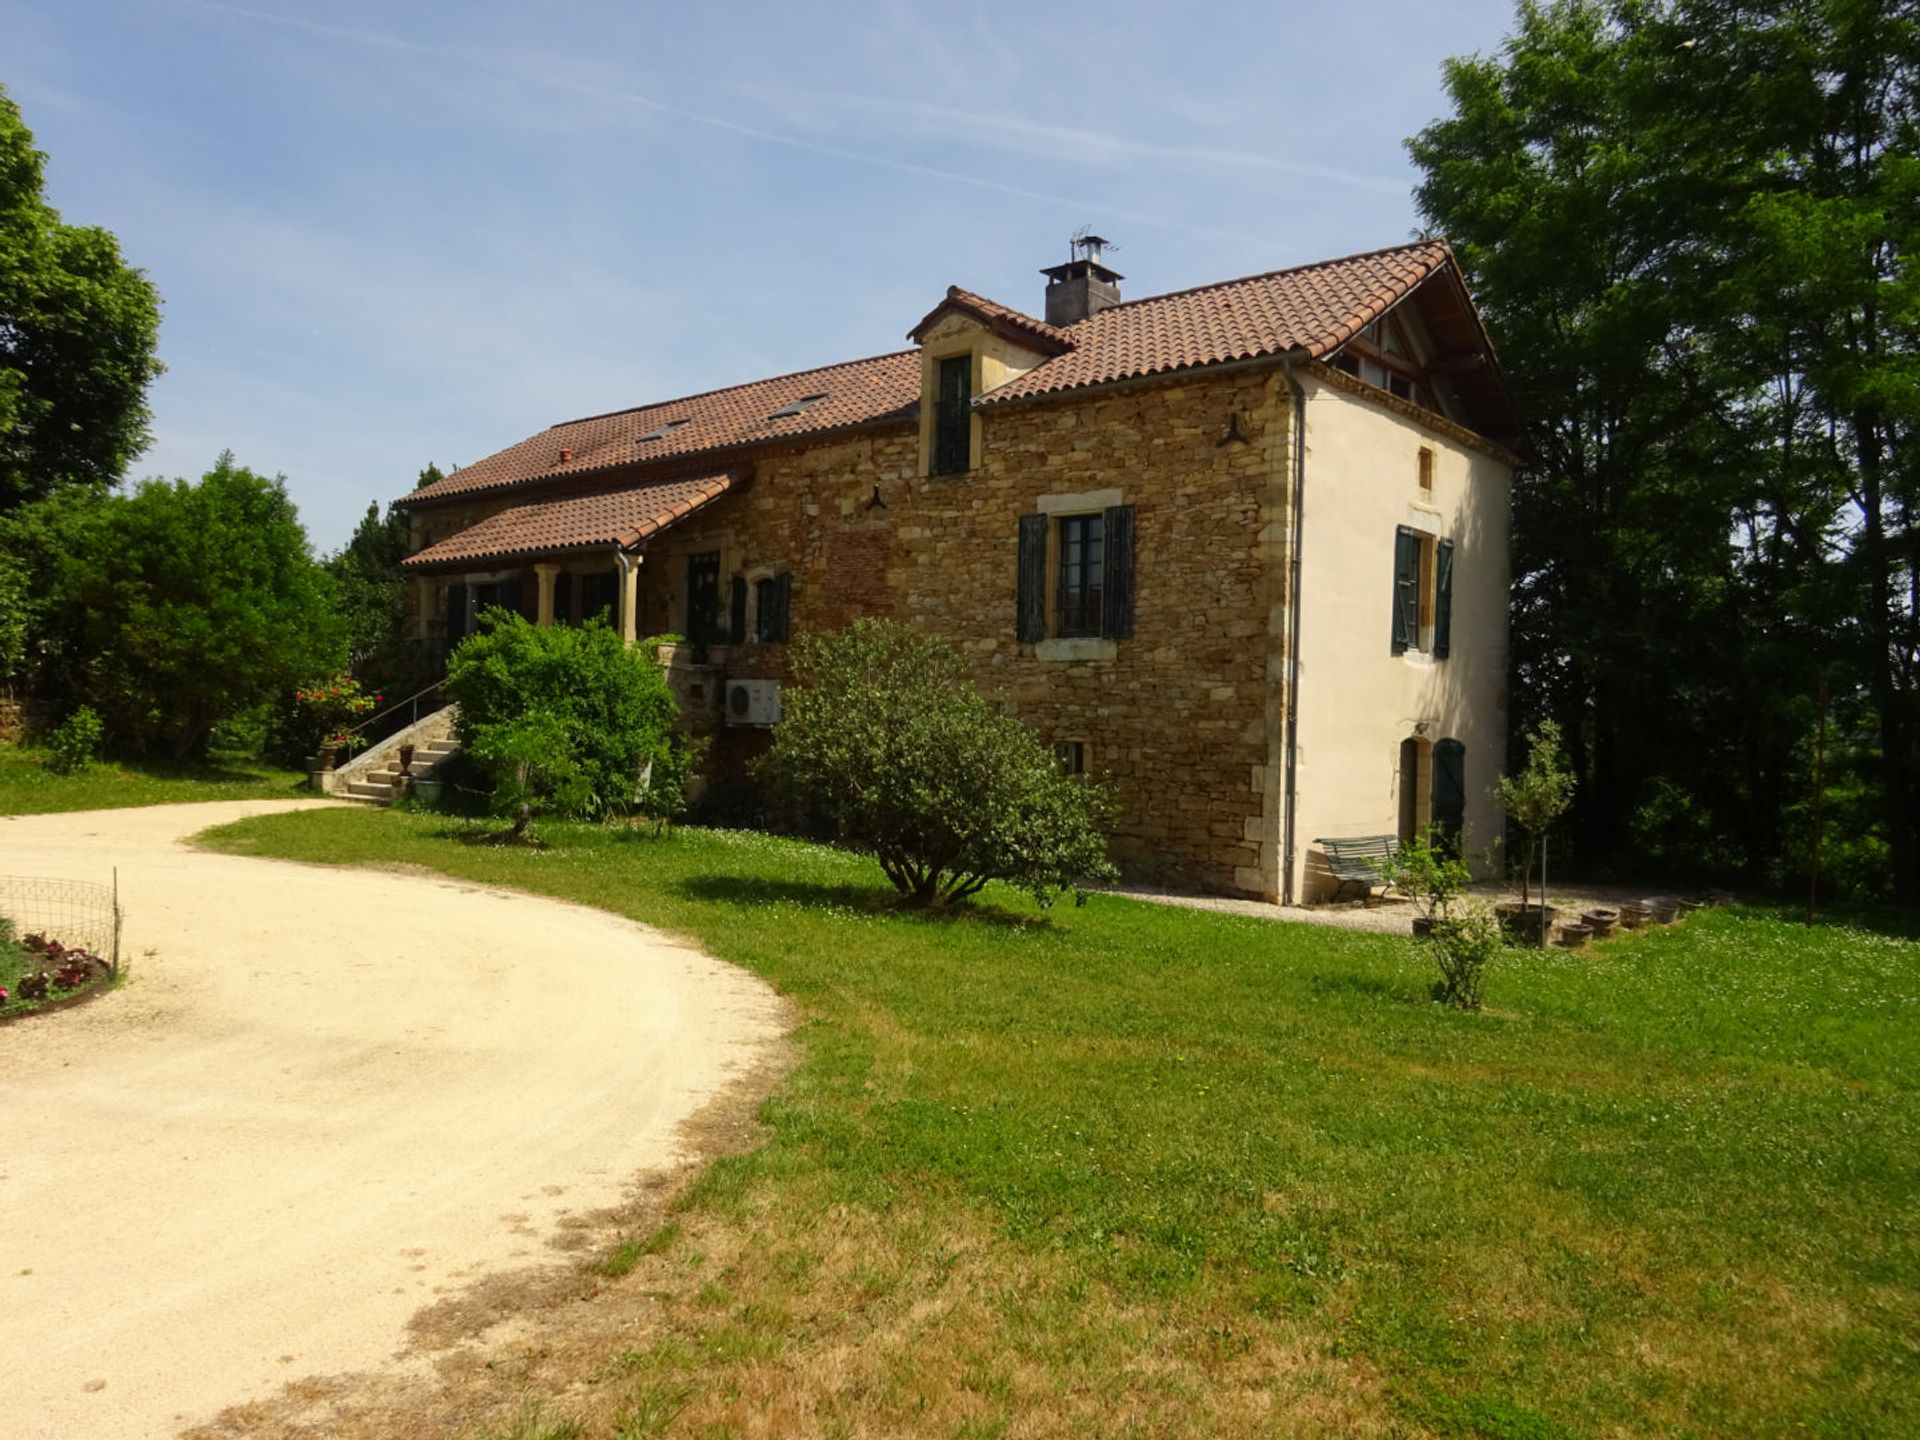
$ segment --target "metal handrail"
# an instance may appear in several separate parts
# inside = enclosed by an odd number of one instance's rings
[[[409,723],[417,723],[420,718],[419,701],[425,696],[443,687],[446,682],[444,677],[412,695],[370,716],[359,724],[341,733],[348,735],[357,735],[394,713],[411,705],[412,711]]]

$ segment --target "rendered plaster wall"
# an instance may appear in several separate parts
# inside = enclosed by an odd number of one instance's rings
[[[1400,749],[1402,740],[1455,738],[1465,746],[1467,852],[1476,858],[1501,832],[1491,791],[1505,764],[1510,467],[1491,453],[1422,422],[1410,408],[1361,397],[1331,376],[1308,376],[1302,598],[1296,893],[1323,897],[1333,886],[1320,858],[1310,854],[1314,837],[1397,833],[1400,813]],[[1455,542],[1450,656],[1441,660],[1416,650],[1391,654],[1395,530],[1400,524]],[[1434,452],[1432,493],[1418,486],[1421,448]]]

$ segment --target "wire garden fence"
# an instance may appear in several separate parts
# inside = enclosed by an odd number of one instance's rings
[[[116,869],[111,885],[45,877],[0,875],[0,916],[10,921],[15,938],[39,933],[69,948],[84,948],[108,963],[111,976],[118,977],[122,914],[118,901]]]

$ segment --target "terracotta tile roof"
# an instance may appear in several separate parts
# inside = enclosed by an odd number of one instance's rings
[[[958,286],[950,286],[945,299],[924,317],[908,334],[908,338],[918,342],[940,318],[955,308],[971,313],[993,328],[1007,332],[1018,342],[1055,354],[1073,348],[1075,342],[1069,332]]]
[[[1304,349],[1317,359],[1337,348],[1453,258],[1444,242],[1427,241],[1124,303],[1063,329],[1074,348],[979,398],[986,405],[1099,383]]]
[[[1119,380],[1302,350],[1318,359],[1332,352],[1426,279],[1453,264],[1450,249],[1441,241],[1424,241],[1119,304],[1073,326],[1056,327],[957,286],[915,329],[916,336],[950,308],[959,307],[1051,355],[1038,367],[975,400],[982,407]],[[425,503],[552,480],[626,470],[654,460],[689,457],[914,416],[922,376],[918,350],[907,350],[556,425],[403,498],[401,504]],[[1471,322],[1481,344],[1486,339],[1475,318]]]
[[[894,417],[909,418],[920,394],[920,356],[910,350],[768,379],[666,402],[560,423],[406,496],[400,503],[430,502],[535,481],[626,468],[657,459],[691,455],[854,426]],[[774,414],[813,396],[824,396],[790,415]],[[677,420],[685,420],[654,439],[641,440]]]
[[[543,498],[504,510],[413,555],[402,563],[409,568],[426,568],[453,563],[557,553],[590,548],[629,548],[714,500],[739,483],[739,474],[732,472],[687,479],[674,479],[587,494]]]

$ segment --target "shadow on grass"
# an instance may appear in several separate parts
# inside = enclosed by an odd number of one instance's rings
[[[1054,928],[1050,918],[1018,915],[973,899],[951,908],[924,909],[909,906],[898,893],[871,885],[833,884],[740,875],[709,874],[691,877],[674,883],[671,888],[685,898],[745,908],[783,903],[812,910],[847,912],[928,924],[976,924],[1034,931]]]
[[[1889,938],[1908,941],[1920,940],[1920,908],[1904,907],[1886,902],[1838,900],[1818,903],[1815,913],[1815,928],[1836,927],[1867,931]],[[1805,925],[1806,909],[1804,902],[1774,902],[1760,901],[1735,907],[1736,913],[1743,912],[1786,923]]]

